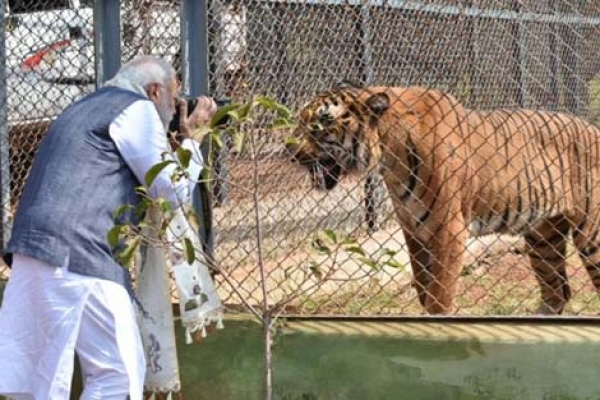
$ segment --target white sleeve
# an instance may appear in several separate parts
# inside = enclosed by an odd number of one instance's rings
[[[153,103],[148,100],[141,100],[133,103],[120,114],[109,126],[109,134],[123,158],[141,184],[145,186],[145,176],[150,168],[161,161],[174,159],[170,153],[170,148],[166,134],[165,128]],[[182,146],[193,153],[188,167],[189,179],[183,178],[176,182],[172,182],[171,176],[177,165],[171,164],[164,168],[154,181],[148,190],[151,197],[156,198],[161,197],[171,202],[176,206],[190,201],[190,196],[196,184],[202,170],[203,162],[198,143],[190,139],[183,140]]]

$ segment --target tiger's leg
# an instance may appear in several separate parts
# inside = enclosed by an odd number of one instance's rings
[[[571,224],[562,215],[546,220],[525,236],[529,251],[530,263],[540,287],[542,304],[538,308],[536,313],[545,315],[560,314],[571,297],[571,292],[565,266],[567,239]]]
[[[590,278],[598,296],[600,297],[600,231],[597,223],[600,216],[598,218],[594,218],[590,215],[586,220],[588,221],[597,222],[584,225],[579,229],[575,229],[573,233],[573,241],[576,248]]]
[[[454,295],[457,281],[461,271],[464,254],[466,250],[467,228],[463,221],[462,217],[455,216],[454,220],[446,224],[438,225],[427,245],[430,256],[428,270],[430,278],[425,295],[425,308],[431,314],[446,314],[452,312]]]
[[[427,292],[431,276],[429,270],[428,271],[430,257],[429,252],[425,246],[409,232],[405,231],[404,233],[406,242],[409,252],[410,259],[413,272],[413,285],[417,292],[420,304],[425,308],[427,303]]]
[[[416,229],[408,220],[400,202],[392,196],[392,201],[397,210],[397,214],[402,224],[406,242],[408,247],[414,276],[414,284],[421,304],[429,314],[446,314],[452,311],[454,292],[455,286],[462,267],[462,261],[465,250],[467,234],[467,227],[460,211],[456,211],[459,207],[459,202],[439,202],[443,205],[449,205],[444,209],[427,212],[427,223],[417,223]]]

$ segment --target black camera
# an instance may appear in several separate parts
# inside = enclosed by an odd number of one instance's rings
[[[176,111],[169,125],[168,129],[167,134],[174,133],[176,137],[178,137],[180,125],[180,108],[176,106]],[[182,100],[187,101],[187,106],[188,116],[192,113],[197,104],[197,98],[191,98],[187,97]],[[215,101],[218,109],[219,108],[232,104],[230,99],[220,99]],[[219,122],[218,120],[217,126],[223,126],[227,124],[230,119],[228,115],[225,115]]]

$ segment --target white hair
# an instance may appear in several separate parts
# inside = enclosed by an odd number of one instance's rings
[[[150,56],[140,56],[122,65],[113,80],[122,81],[127,81],[135,85],[138,85],[145,89],[152,83],[159,83],[167,87],[176,75],[176,73],[172,66],[165,60]]]
[[[143,96],[148,97],[147,91],[150,84],[157,83],[162,85],[163,87],[159,89],[164,95],[153,101],[162,123],[167,127],[173,116],[173,114],[168,102],[167,89],[176,75],[176,73],[172,66],[166,61],[152,56],[140,56],[130,61],[122,66],[117,73],[114,78],[106,82],[104,86],[111,86],[118,87],[135,92]]]

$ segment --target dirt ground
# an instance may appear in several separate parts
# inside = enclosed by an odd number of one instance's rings
[[[382,210],[382,230],[367,236],[361,219],[364,213],[362,183],[358,181],[344,181],[341,188],[326,194],[315,193],[305,172],[297,166],[281,160],[272,160],[256,164],[258,180],[257,193],[263,219],[272,222],[263,232],[265,249],[263,256],[269,304],[278,304],[289,298],[287,311],[304,313],[378,315],[383,314],[421,314],[422,310],[411,287],[411,271],[404,241],[389,205]],[[487,237],[469,240],[462,276],[457,283],[456,315],[529,315],[537,308],[540,296],[537,282],[529,266],[529,258],[517,251],[523,243],[516,237],[491,235]],[[237,287],[237,295],[221,277],[222,297],[229,303],[239,303],[239,295],[257,305],[263,300],[259,263],[252,223],[247,221],[254,204],[242,206],[248,199],[248,191],[254,178],[255,163],[231,162],[230,177],[232,181],[231,206],[215,210],[216,225],[224,228],[230,224],[234,243],[223,237],[218,240],[222,247],[221,260],[236,254],[227,265],[228,277]],[[341,251],[326,257],[310,252],[306,244],[310,237],[320,229],[329,228],[335,229],[336,223],[340,230],[356,234],[362,247],[373,256],[384,248],[397,251],[395,259],[403,268],[396,269],[388,267],[376,271],[357,260],[356,255]],[[565,315],[596,315],[600,310],[600,304],[585,270],[576,256],[570,255],[567,260],[573,298],[565,311]],[[325,279],[318,279],[310,268],[312,262],[316,263]],[[322,213],[323,217],[312,225],[306,216]],[[332,219],[335,210],[346,209],[348,213]],[[297,215],[288,207],[290,203],[303,211]],[[249,230],[240,234],[241,226],[247,226]]]
[[[215,225],[217,232],[217,256],[226,271],[216,278],[222,300],[233,308],[238,308],[242,298],[258,306],[263,300],[262,276],[258,266],[261,255],[265,267],[266,293],[270,305],[286,304],[286,311],[292,313],[373,315],[418,315],[422,312],[411,284],[412,277],[404,241],[388,205],[382,212],[382,229],[371,235],[366,234],[363,222],[363,192],[360,182],[344,182],[340,189],[331,193],[315,193],[303,169],[281,160],[261,161],[256,172],[252,161],[230,161],[231,193],[227,204],[214,210]],[[457,283],[456,315],[529,315],[537,308],[539,296],[538,286],[526,256],[515,251],[521,246],[518,238],[493,236],[470,240],[462,274]],[[383,248],[395,251],[399,268],[386,267],[376,270],[357,260],[357,255],[338,250],[327,256],[311,252],[307,244],[313,234],[326,227],[352,233],[369,255],[376,256]],[[571,281],[573,298],[565,311],[566,315],[596,315],[600,309],[600,304],[584,268],[574,255],[568,258],[568,275]],[[256,186],[263,250],[259,257],[256,240],[256,218],[253,198],[255,173],[260,184]],[[8,270],[0,265],[0,275],[6,278]]]
[[[394,258],[405,267],[400,269],[385,267],[377,271],[357,260],[356,255],[341,251],[328,256],[318,255],[305,250],[292,251],[276,260],[265,261],[265,273],[269,305],[280,304],[288,298],[286,311],[290,313],[370,315],[419,315],[423,313],[411,284],[411,272],[405,245],[400,232],[395,228],[388,228],[369,237],[362,237],[360,241],[363,248],[372,254],[376,254],[385,242],[385,248],[399,251]],[[491,235],[486,237],[469,241],[463,272],[457,283],[456,294],[456,314],[477,316],[492,315],[531,315],[538,306],[539,298],[538,284],[529,265],[528,257],[518,252],[521,243],[517,238]],[[568,259],[568,272],[573,292],[573,298],[565,311],[564,315],[596,315],[600,309],[598,300],[585,270],[573,256]],[[263,300],[260,269],[254,262],[234,269],[227,277],[233,282],[240,283],[238,287],[243,297],[256,305]],[[228,302],[238,303],[236,295],[220,277],[221,296]],[[311,260],[317,264],[324,279],[318,279],[310,269]]]

